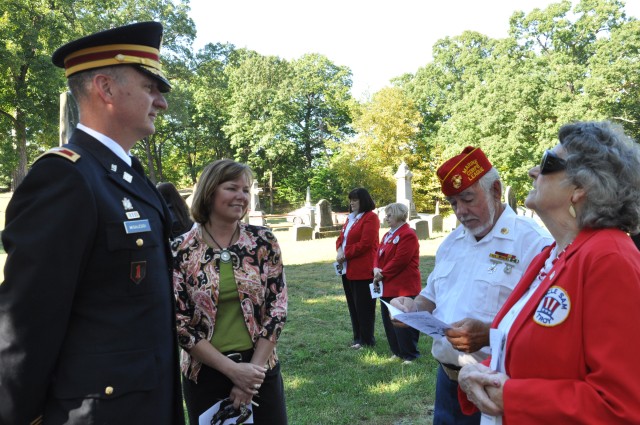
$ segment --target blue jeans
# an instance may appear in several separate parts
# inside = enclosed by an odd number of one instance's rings
[[[438,366],[435,403],[433,425],[479,425],[481,417],[481,412],[476,412],[475,414],[468,416],[461,412],[457,394],[458,382],[450,380],[442,368],[442,366]]]

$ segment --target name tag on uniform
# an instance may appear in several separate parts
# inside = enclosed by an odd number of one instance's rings
[[[128,234],[146,232],[152,231],[151,230],[150,224],[148,219],[144,219],[142,220],[124,221],[125,231]]]

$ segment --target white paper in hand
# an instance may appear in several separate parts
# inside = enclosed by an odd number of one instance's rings
[[[199,416],[199,425],[235,425],[238,421],[241,412],[234,413],[231,400],[227,398],[218,402]],[[245,419],[241,420],[242,424],[254,424],[253,417],[252,406],[251,404],[246,407],[249,416]]]
[[[387,307],[392,318],[406,324],[435,339],[443,338],[445,330],[451,327],[447,324],[434,317],[431,313],[424,311],[405,313],[385,301],[381,300]]]
[[[343,266],[341,263],[335,262],[333,264],[335,272],[337,276],[342,276],[343,272]]]
[[[384,282],[380,281],[377,284],[373,283],[373,282],[369,284],[371,295],[373,299],[382,297],[383,291],[383,283]]]

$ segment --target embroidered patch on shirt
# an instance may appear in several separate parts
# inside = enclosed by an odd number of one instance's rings
[[[564,322],[569,315],[571,304],[568,294],[564,289],[558,286],[554,286],[549,289],[540,302],[534,314],[534,321],[540,325],[547,327],[551,327],[556,326]]]

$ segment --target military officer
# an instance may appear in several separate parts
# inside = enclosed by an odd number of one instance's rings
[[[179,381],[173,292],[169,272],[169,212],[159,193],[145,176],[138,160],[129,156],[129,150],[139,140],[154,133],[157,114],[168,107],[164,95],[171,87],[160,66],[159,52],[163,28],[158,22],[142,22],[93,34],[64,45],[53,54],[53,63],[65,69],[69,87],[79,106],[79,123],[68,144],[40,156],[15,192],[6,211],[6,225],[1,237],[8,256],[5,267],[5,279],[0,288],[0,424],[179,424],[184,422]]]

